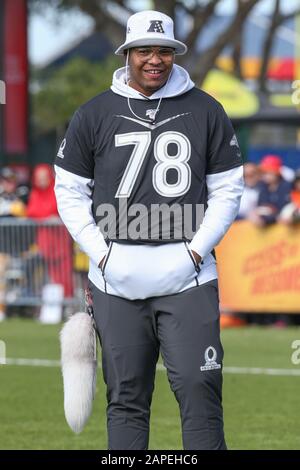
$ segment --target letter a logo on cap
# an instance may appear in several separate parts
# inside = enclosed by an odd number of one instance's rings
[[[165,32],[162,25],[162,21],[160,20],[151,20],[150,22],[150,26],[147,32],[154,32],[161,33],[165,33]]]

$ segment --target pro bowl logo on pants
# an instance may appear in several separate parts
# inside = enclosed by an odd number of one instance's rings
[[[217,353],[216,349],[212,346],[209,346],[205,351],[204,355],[205,361],[205,365],[200,367],[200,370],[203,371],[216,369],[220,369],[221,368],[221,364],[218,364],[216,361],[217,357]]]

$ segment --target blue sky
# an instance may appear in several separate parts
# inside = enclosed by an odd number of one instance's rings
[[[47,8],[43,11],[43,15],[31,15],[29,22],[29,56],[32,63],[41,65],[49,61],[75,42],[89,34],[93,27],[93,22],[89,17],[77,12],[59,15],[59,23],[57,20],[57,16],[52,9]],[[274,4],[274,0],[261,0],[255,9],[253,13],[258,15],[270,13]],[[228,14],[234,11],[235,5],[235,0],[222,0],[217,11],[221,14]],[[134,0],[134,7],[140,9],[151,8],[151,2],[143,0]],[[285,11],[293,10],[300,0],[290,0],[282,2]]]

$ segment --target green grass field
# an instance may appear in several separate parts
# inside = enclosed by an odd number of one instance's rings
[[[0,368],[0,449],[106,449],[105,391],[100,369],[98,376],[97,393],[92,416],[84,431],[79,435],[72,434],[65,421],[63,410],[63,392],[61,374],[59,367],[3,365]],[[237,374],[224,372],[224,399],[225,429],[227,442],[229,449],[300,449],[299,419],[300,413],[300,376],[252,374],[247,373]],[[223,330],[222,337],[225,353],[224,366],[291,369],[300,371],[300,365],[293,365],[291,361],[291,342],[300,338],[300,328],[288,328],[281,330],[270,328],[247,327],[240,329]],[[61,326],[45,326],[31,320],[11,319],[0,324],[0,339],[6,342],[7,358],[33,358],[59,360],[59,350],[58,333]],[[151,423],[150,449],[182,449],[181,442],[179,414],[176,400],[170,390],[165,371],[156,371],[156,385],[153,400]]]

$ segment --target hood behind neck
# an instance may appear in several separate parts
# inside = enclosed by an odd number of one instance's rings
[[[171,98],[185,93],[195,86],[188,73],[185,69],[174,63],[169,80],[166,84],[150,96],[145,95],[126,84],[126,67],[123,67],[116,70],[113,75],[113,79],[111,89],[116,94],[129,98],[144,100],[153,100],[161,98]]]

